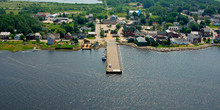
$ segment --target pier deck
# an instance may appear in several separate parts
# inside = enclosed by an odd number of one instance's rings
[[[121,68],[119,56],[118,49],[117,45],[115,41],[111,41],[107,42],[107,49],[106,54],[107,58],[106,69],[106,74],[122,74],[122,70]],[[110,64],[111,66],[111,67],[109,66]]]

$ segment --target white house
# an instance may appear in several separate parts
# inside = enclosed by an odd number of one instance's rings
[[[21,40],[21,35],[24,35],[22,34],[16,34],[14,38],[14,40]]]
[[[188,45],[189,43],[187,39],[181,38],[175,38],[172,42],[172,44],[184,45]]]
[[[0,39],[8,39],[10,34],[12,33],[9,32],[1,32],[0,35]]]
[[[39,33],[35,33],[35,39],[41,39],[41,34]]]
[[[55,42],[55,36],[53,34],[49,34],[49,36],[47,40],[49,42],[46,44],[50,45],[53,45]]]
[[[170,30],[177,31],[181,30],[181,27],[179,26],[169,26],[168,29]]]

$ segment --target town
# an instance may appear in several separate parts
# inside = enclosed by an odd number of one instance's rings
[[[97,49],[100,47],[105,47],[107,42],[111,39],[119,43],[117,44],[131,45],[134,47],[138,47],[156,50],[162,50],[159,48],[184,48],[184,50],[187,48],[206,47],[213,46],[208,44],[218,44],[220,41],[220,15],[215,12],[212,14],[208,13],[211,9],[195,9],[192,11],[179,8],[176,10],[169,9],[166,17],[157,15],[150,12],[146,13],[145,11],[138,10],[128,10],[125,17],[120,17],[116,14],[107,13],[107,15],[102,15],[97,16],[91,13],[84,14],[71,12],[62,12],[56,13],[42,12],[38,12],[30,17],[26,15],[30,22],[35,22],[37,25],[29,24],[31,29],[27,29],[21,25],[14,27],[4,19],[4,8],[0,19],[4,25],[0,29],[0,33],[1,45],[0,49],[14,48],[17,46],[10,46],[8,45],[22,44],[26,44],[30,46],[28,49],[35,47],[42,49],[76,49],[74,50],[82,49],[89,50],[93,48]],[[12,14],[6,15],[11,18],[16,16]],[[130,7],[137,7],[136,4]],[[137,5],[141,7],[141,3]],[[111,11],[111,8],[110,8],[106,9]],[[19,26],[19,30],[15,28]],[[31,44],[35,44],[31,46]]]

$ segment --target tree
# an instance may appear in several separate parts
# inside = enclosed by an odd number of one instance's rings
[[[143,4],[144,8],[148,8],[154,5],[154,1],[152,0],[147,0],[143,1]]]
[[[198,21],[198,14],[193,14],[193,17],[196,22]]]
[[[146,19],[144,18],[142,18],[140,22],[143,24],[146,24]]]
[[[119,25],[118,23],[116,26],[117,29],[120,29],[121,27],[120,23]]]
[[[184,29],[184,33],[186,34],[191,33],[192,30],[190,28],[186,27]]]
[[[166,43],[166,45],[170,45],[171,43],[171,41],[169,37]]]
[[[152,26],[153,22],[154,21],[150,20],[148,22],[149,26]]]
[[[170,23],[172,23],[176,21],[176,18],[174,17],[168,17],[166,21]]]
[[[200,29],[198,24],[194,23],[190,23],[190,27],[192,31],[199,31],[199,29]]]
[[[132,15],[133,16],[135,17],[139,15],[135,12],[133,12]]]
[[[165,28],[166,29],[168,29],[169,26],[173,26],[173,24],[171,23],[166,23]]]
[[[205,24],[208,26],[211,22],[209,19],[205,19]]]
[[[5,10],[2,8],[0,8],[0,16],[2,14],[6,14]]]

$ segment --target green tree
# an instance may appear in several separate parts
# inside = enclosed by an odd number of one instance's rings
[[[121,27],[120,23],[119,25],[118,23],[116,26],[117,29],[120,29]]]
[[[146,19],[144,18],[142,18],[140,22],[143,24],[146,24]]]
[[[211,21],[209,19],[205,19],[205,23],[207,26],[210,25]]]

